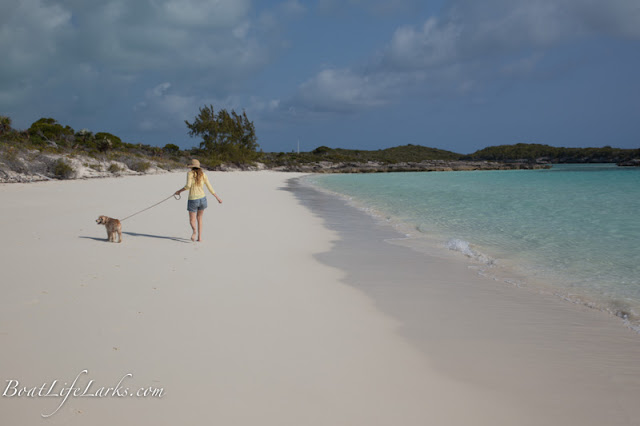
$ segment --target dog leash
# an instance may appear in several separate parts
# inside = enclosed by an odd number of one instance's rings
[[[176,194],[172,194],[172,195],[157,203],[153,205],[135,213],[124,218],[125,219],[120,219],[121,222],[127,219],[136,215],[152,208],[166,201],[172,197],[176,199],[176,200],[180,200],[181,198],[180,194],[179,193],[176,197]]]

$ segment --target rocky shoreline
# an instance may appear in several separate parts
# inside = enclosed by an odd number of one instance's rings
[[[318,162],[298,164],[294,164],[272,167],[270,170],[311,173],[377,173],[400,172],[462,171],[483,170],[491,170],[548,169],[552,165],[545,163],[541,164],[524,162],[503,162],[481,161],[468,161],[426,160],[428,161],[416,162],[384,163],[378,162],[328,162],[324,161]]]
[[[640,167],[640,159],[635,159],[627,161],[618,163],[617,164],[618,166],[623,167]]]

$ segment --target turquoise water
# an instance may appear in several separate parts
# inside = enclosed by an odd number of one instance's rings
[[[546,170],[318,175],[310,178],[311,183],[330,191],[345,195],[360,205],[410,229],[410,234],[429,236],[431,240],[440,242],[442,247],[459,251],[484,263],[490,268],[496,266],[513,268],[523,277],[548,284],[557,294],[613,313],[628,320],[636,327],[640,322],[640,168],[620,168],[614,165],[558,165]]]

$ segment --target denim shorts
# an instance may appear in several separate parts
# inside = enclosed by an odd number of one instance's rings
[[[196,212],[200,210],[203,210],[207,208],[207,199],[208,198],[204,197],[203,198],[192,200],[188,200],[187,210],[190,212]]]

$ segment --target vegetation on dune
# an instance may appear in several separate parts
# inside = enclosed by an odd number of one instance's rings
[[[5,170],[28,175],[34,174],[46,178],[69,179],[77,174],[71,163],[62,159],[83,156],[89,157],[102,162],[104,166],[92,165],[93,161],[86,162],[85,166],[97,171],[107,171],[116,175],[129,169],[143,174],[153,166],[168,170],[184,167],[192,157],[199,159],[204,167],[214,167],[224,164],[233,164],[242,167],[260,160],[262,153],[257,151],[258,145],[254,124],[248,118],[244,111],[240,114],[233,111],[229,112],[223,109],[215,112],[212,106],[204,106],[192,123],[186,121],[189,136],[202,138],[199,146],[184,150],[171,142],[162,147],[124,142],[120,137],[106,131],[94,132],[88,129],[75,130],[70,126],[61,124],[53,118],[41,118],[31,124],[27,130],[16,130],[12,128],[12,121],[10,117],[0,115],[0,178]],[[47,156],[56,160],[59,156],[61,161],[46,160]]]
[[[151,167],[151,160],[166,170],[183,166],[191,156],[191,151],[183,151],[178,148],[165,150],[161,148],[147,145],[126,143],[122,141],[120,137],[104,131],[95,133],[87,129],[76,131],[69,126],[60,124],[54,118],[41,118],[33,123],[27,130],[14,130],[10,117],[0,116],[0,162],[6,168],[18,173],[29,173],[28,163],[36,159],[42,159],[37,153],[45,155],[64,156],[69,158],[83,155],[100,161],[109,162],[117,161],[126,164],[131,170],[143,172]],[[75,171],[70,163],[62,160],[50,164],[43,160],[48,166],[43,170],[35,171],[39,174],[59,179],[69,179],[75,175]],[[120,173],[124,169],[112,163],[104,169],[114,173]],[[94,164],[88,166],[95,170],[101,168]]]
[[[58,159],[53,165],[53,175],[58,179],[71,179],[74,175],[75,172],[72,166],[67,163],[64,159]]]

